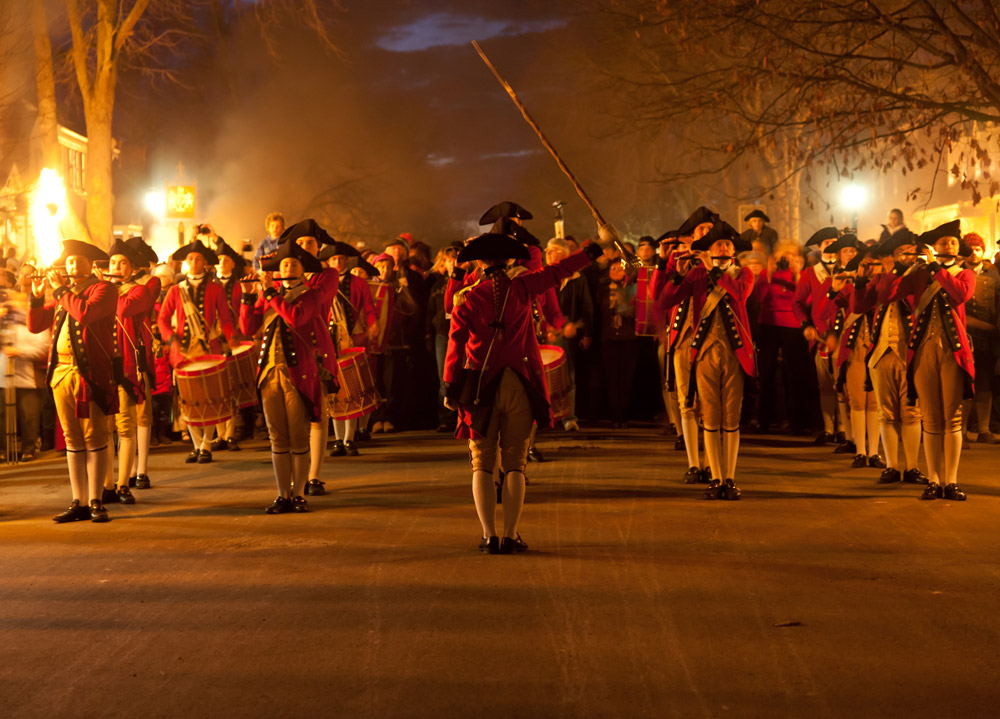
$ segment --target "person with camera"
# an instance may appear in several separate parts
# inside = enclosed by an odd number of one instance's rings
[[[320,261],[295,242],[285,242],[274,256],[266,260],[256,282],[243,282],[239,327],[246,337],[263,330],[262,348],[258,362],[257,383],[270,440],[272,464],[279,496],[265,511],[269,514],[309,511],[306,497],[310,471],[310,425],[327,419],[324,393],[337,391],[335,386],[324,387],[321,375],[336,377],[336,356],[325,324],[325,312],[319,292],[305,282],[305,272],[318,273],[323,270]]]
[[[160,309],[157,322],[162,340],[169,348],[170,363],[175,370],[183,360],[207,354],[230,354],[229,344],[235,331],[232,310],[222,285],[208,271],[218,263],[218,255],[197,238],[173,253],[170,259],[184,262],[187,268],[184,278],[170,287]],[[188,429],[194,448],[184,462],[205,464],[212,462],[211,445],[214,427],[205,428],[189,425]]]
[[[602,247],[596,243],[552,265],[533,271],[509,272],[509,260],[529,260],[526,246],[506,234],[488,233],[473,239],[458,255],[457,262],[478,261],[483,280],[466,291],[453,311],[445,364],[446,406],[458,412],[459,421],[456,436],[469,441],[472,469],[472,492],[482,529],[481,552],[492,554],[510,554],[527,549],[517,531],[525,493],[525,470],[532,426],[550,426],[552,418],[532,314],[532,302],[602,254]],[[499,458],[499,470],[505,474],[502,491],[504,525],[501,539],[496,528],[497,495],[493,475]],[[612,227],[600,227],[601,244],[609,245],[616,236]]]
[[[94,262],[108,259],[107,254],[88,242],[69,239],[63,241],[63,252],[45,275],[33,280],[27,328],[36,334],[51,329],[51,341],[47,376],[66,444],[66,454],[73,499],[68,509],[53,518],[58,523],[87,520],[99,523],[110,521],[102,500],[102,491],[107,470],[108,416],[118,412],[118,395],[115,384],[114,364],[117,291],[111,283],[98,280],[92,272]],[[46,293],[51,290],[51,300],[46,303]]]

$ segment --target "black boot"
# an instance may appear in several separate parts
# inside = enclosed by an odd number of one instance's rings
[[[73,500],[70,506],[63,512],[53,517],[53,521],[57,523],[65,523],[85,520],[89,520],[91,516],[89,508],[80,504],[79,500]]]

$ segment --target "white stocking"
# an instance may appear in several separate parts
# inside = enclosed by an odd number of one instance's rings
[[[484,537],[490,537],[497,536],[495,526],[496,502],[496,490],[492,473],[480,470],[473,471],[472,482],[472,491],[478,516],[481,523]]]
[[[698,426],[697,417],[692,414],[681,416],[681,430],[684,440],[689,467],[700,467]]]
[[[310,451],[299,453],[292,452],[291,458],[292,470],[293,496],[305,496],[305,490],[307,482],[310,477],[312,453],[310,449]]]
[[[864,410],[852,410],[850,412],[850,423],[857,453],[863,455],[867,456],[865,439],[866,435],[866,414]]]
[[[132,462],[134,455],[136,440],[133,438],[120,438],[118,456],[119,461],[118,480],[118,488],[128,487],[129,480],[131,473]]]
[[[888,468],[895,469],[901,472],[909,467],[900,467],[899,456],[899,434],[898,425],[894,423],[881,421],[880,424],[880,434]]]
[[[291,457],[289,452],[276,453],[272,451],[271,457],[278,491],[280,496],[288,499],[291,495],[292,474]]]
[[[206,434],[203,428],[192,425],[188,425],[188,429],[192,442],[194,450],[197,451],[203,449],[203,442]]]
[[[524,472],[516,471],[508,471],[505,476],[502,493],[502,501],[504,520],[504,536],[512,538],[516,537],[516,532],[524,501],[526,484]]]
[[[325,416],[319,422],[311,423],[310,430],[309,445],[310,443],[308,471],[309,478],[319,479],[324,455],[328,439],[328,421]]]
[[[103,475],[103,489],[113,490],[115,487],[113,475],[114,454],[115,450],[113,440],[113,435],[109,435],[109,441],[106,450],[106,458],[105,471]]]
[[[943,472],[942,483],[946,485],[949,484],[957,484],[958,469],[963,441],[963,436],[961,432],[951,432],[943,435]]]
[[[106,446],[96,450],[87,449],[86,456],[88,485],[90,492],[90,500],[101,500],[104,481],[108,471],[107,465],[108,459],[108,454]]]
[[[712,479],[725,479],[722,475],[722,443],[720,430],[711,430],[705,429],[704,433],[705,443],[705,452],[712,475]]]
[[[344,442],[353,442],[358,425],[358,418],[346,420]]]
[[[944,446],[944,436],[940,434],[931,434],[924,431],[923,436],[925,458],[928,465],[928,477],[930,483],[940,483],[943,472]]]
[[[740,444],[740,432],[738,429],[734,431],[722,431],[722,440],[724,456],[724,466],[723,471],[724,479],[735,479],[737,462]]]
[[[336,440],[344,441],[346,433],[346,427],[347,421],[334,419],[333,421],[334,431],[334,436]]]
[[[901,430],[904,459],[906,469],[914,469],[918,467],[919,453],[921,434],[921,426],[919,422],[911,424],[903,424]]]
[[[73,499],[85,504],[88,502],[87,469],[87,453],[85,450],[75,451],[67,449],[66,455]]]
[[[866,434],[868,449],[868,456],[874,456],[878,454],[879,442],[879,413],[875,410],[871,410],[865,412],[866,426]]]
[[[136,474],[148,474],[148,459],[149,455],[152,430],[152,426],[143,427],[141,426],[137,428],[137,445]]]
[[[847,402],[838,399],[837,405],[839,421],[840,426],[845,433],[845,438],[849,441],[853,441],[857,444],[859,443],[858,439],[857,428],[854,427],[853,422],[848,420],[849,416],[852,412]],[[859,446],[858,451],[862,453],[864,451]]]

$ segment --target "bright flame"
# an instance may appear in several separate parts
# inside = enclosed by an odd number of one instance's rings
[[[66,192],[63,183],[56,170],[47,168],[42,170],[31,204],[32,227],[39,261],[42,266],[49,266],[61,253],[62,249],[59,234],[59,223],[66,215]]]
[[[144,197],[144,205],[156,221],[163,222],[166,216],[166,196],[164,192],[160,191],[148,191]]]

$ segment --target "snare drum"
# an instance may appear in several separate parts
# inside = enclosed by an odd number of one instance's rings
[[[327,396],[328,413],[333,419],[340,420],[353,419],[368,414],[380,405],[383,401],[378,392],[366,350],[362,348],[349,348],[342,351],[338,360],[339,391],[335,394]]]
[[[176,370],[176,380],[180,410],[185,422],[193,426],[212,426],[228,420],[233,416],[233,399],[230,387],[229,375],[225,357],[220,355],[204,355],[181,361]]]
[[[241,343],[232,350],[232,355],[227,359],[226,363],[231,391],[237,408],[242,409],[256,406],[257,402],[256,377],[256,366],[255,345],[253,341]]]
[[[564,351],[559,347],[551,345],[539,345],[544,368],[549,400],[554,420],[564,419],[571,414],[569,372]]]

